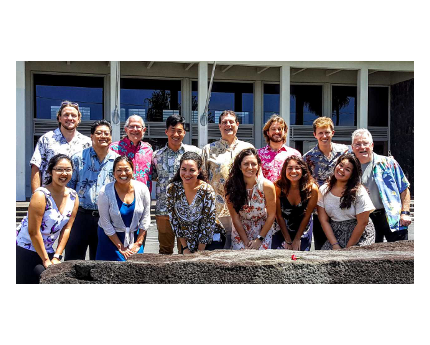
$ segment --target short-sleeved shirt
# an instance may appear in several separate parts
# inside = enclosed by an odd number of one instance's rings
[[[96,153],[92,147],[86,149],[73,155],[72,160],[74,165],[72,177],[68,184],[68,187],[75,189],[78,194],[80,202],[80,206],[89,210],[98,210],[97,201],[99,192],[101,188],[109,183],[114,181],[113,174],[113,165],[115,158],[119,156],[116,152],[109,150],[103,161],[100,162]]]
[[[191,151],[201,155],[201,150],[192,145],[181,144],[181,146],[176,152],[169,148],[166,142],[166,146],[154,152],[152,160],[153,171],[152,180],[157,181],[156,190],[156,200],[155,215],[168,215],[166,191],[169,183],[176,173],[179,168],[180,159],[185,152]]]
[[[272,182],[276,182],[279,178],[281,173],[282,167],[284,163],[287,158],[293,155],[301,157],[301,153],[299,151],[284,144],[280,149],[276,151],[272,149],[269,144],[264,147],[258,149],[258,154],[261,160],[262,166],[262,172],[264,177],[268,179]]]
[[[148,143],[140,141],[137,145],[134,145],[132,141],[131,142],[127,136],[120,141],[114,142],[110,145],[110,149],[115,152],[122,156],[127,156],[132,161],[134,166],[133,175],[134,179],[146,184],[151,193],[152,185],[151,181],[152,177],[152,159],[153,151],[151,145]]]
[[[207,173],[209,184],[214,188],[216,195],[216,209],[218,217],[225,217],[230,216],[225,199],[224,186],[228,176],[230,167],[238,153],[247,148],[254,148],[254,146],[247,142],[236,139],[231,145],[226,140],[222,139],[206,145],[203,148],[202,159],[203,157],[203,170]]]
[[[332,149],[330,153],[329,157],[326,157],[323,152],[319,149],[318,144],[313,148],[304,154],[303,158],[307,164],[314,178],[320,187],[326,182],[326,181],[333,173],[336,162],[339,157],[343,154],[349,151],[348,145],[333,143],[332,141]]]
[[[72,140],[68,142],[61,132],[60,128],[58,128],[53,131],[50,131],[40,137],[36,145],[34,153],[30,161],[30,165],[34,165],[38,167],[41,175],[41,185],[45,185],[48,184],[49,174],[47,173],[47,169],[49,161],[55,154],[65,154],[70,157],[74,154],[83,150],[91,146],[92,143],[90,138],[76,131]]]
[[[356,215],[368,211],[372,212],[375,208],[371,200],[365,187],[361,185],[357,193],[355,203],[352,203],[350,208],[346,209],[340,209],[340,201],[341,197],[335,196],[331,192],[327,192],[328,186],[329,185],[325,184],[320,187],[317,205],[325,209],[325,211],[332,220],[337,222],[342,221],[356,219]]]

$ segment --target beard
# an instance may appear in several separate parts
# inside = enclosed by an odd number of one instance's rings
[[[269,140],[276,143],[280,142],[284,141],[283,140],[282,136],[277,136],[276,138],[273,136],[269,136]]]

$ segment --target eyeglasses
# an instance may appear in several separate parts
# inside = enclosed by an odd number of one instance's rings
[[[136,126],[127,126],[127,128],[132,129],[138,130],[142,130],[143,127],[141,126],[134,125]]]
[[[369,142],[356,142],[358,143],[354,143],[352,146],[356,148],[360,148],[362,146],[365,148],[370,146],[372,144]]]
[[[70,168],[62,169],[64,168],[53,168],[52,170],[56,171],[57,173],[61,174],[65,172],[68,173],[66,174],[72,173],[73,170]]]

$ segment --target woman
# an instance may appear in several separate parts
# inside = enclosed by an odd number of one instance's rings
[[[230,170],[228,178],[225,185],[225,193],[228,207],[232,220],[232,249],[270,249],[272,238],[272,228],[276,214],[275,188],[273,183],[263,177],[261,171],[261,162],[256,150],[252,147],[241,151],[236,157]]]
[[[355,245],[360,246],[368,245],[375,242],[375,230],[372,222],[369,218],[369,214],[375,209],[366,189],[360,182],[360,177],[362,173],[360,164],[356,157],[352,154],[347,153],[339,157],[335,166],[334,173],[327,183],[321,186],[319,193],[319,199],[317,204],[318,216],[327,240],[322,246],[321,250],[347,248]]]
[[[318,188],[305,162],[299,157],[294,155],[287,158],[284,163],[281,172],[280,179],[275,183],[276,193],[276,218],[281,230],[276,233],[273,237],[272,247],[289,249],[294,250],[309,251],[311,246],[312,232],[310,229],[310,220],[318,200]]]
[[[216,217],[215,202],[215,193],[212,187],[208,184],[202,171],[202,160],[201,156],[193,152],[185,152],[180,160],[180,165],[176,174],[172,179],[167,188],[167,207],[171,226],[182,247],[182,254],[189,254],[197,251],[222,249],[225,243],[225,231],[222,225]]]
[[[16,236],[16,284],[34,283],[38,285],[41,272],[53,264],[59,264],[73,224],[79,204],[77,193],[72,189],[65,187],[72,177],[73,165],[71,159],[65,154],[57,154],[50,159],[47,170],[49,177],[46,186],[37,188],[31,198],[27,215],[18,226]],[[59,236],[59,241],[55,252],[52,246]]]
[[[108,184],[100,190],[98,198],[98,208],[100,217],[98,224],[98,243],[96,255],[96,260],[115,261],[126,261],[131,255],[144,252],[144,239],[150,224],[150,195],[147,186],[143,183],[132,179],[133,177],[133,162],[126,156],[120,156],[115,159],[113,166],[113,173],[115,181]]]

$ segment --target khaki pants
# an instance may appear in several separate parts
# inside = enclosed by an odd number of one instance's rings
[[[175,236],[171,227],[169,219],[169,216],[156,216],[156,220],[158,231],[159,250],[159,254],[173,254],[174,243],[175,241]],[[180,253],[182,248],[179,240],[177,240],[178,253]]]

